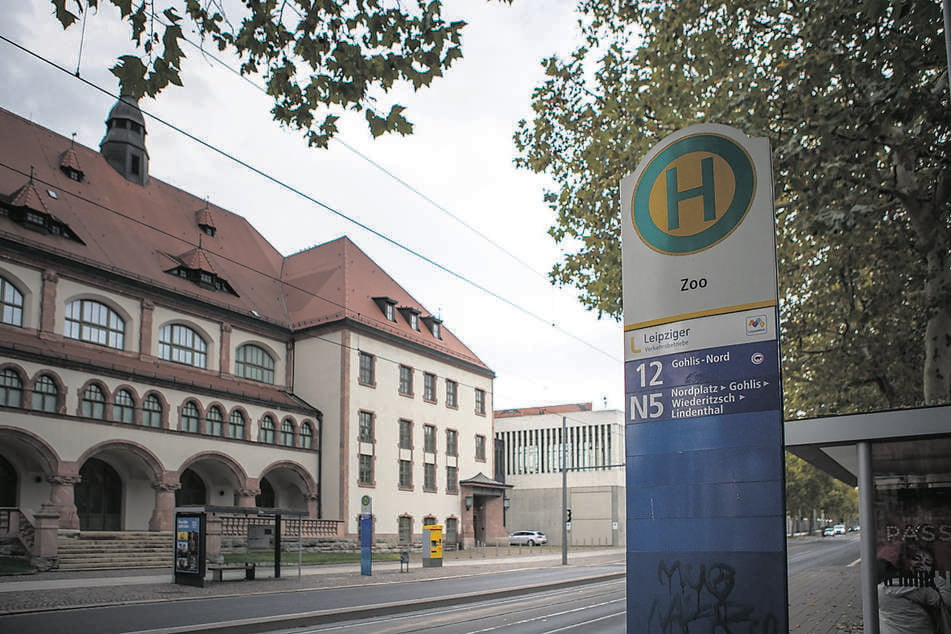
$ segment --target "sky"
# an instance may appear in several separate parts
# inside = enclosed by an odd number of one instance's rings
[[[518,0],[511,5],[480,0],[446,0],[443,15],[469,22],[463,33],[463,57],[429,88],[416,93],[406,88],[392,93],[414,125],[413,135],[371,138],[361,117],[342,119],[340,134],[327,150],[309,148],[299,132],[281,129],[270,116],[271,99],[246,80],[187,45],[182,74],[184,85],[140,101],[141,110],[173,125],[307,194],[323,205],[306,200],[147,116],[150,174],[244,217],[285,256],[346,235],[495,371],[494,409],[588,402],[596,408],[623,409],[622,325],[583,309],[572,289],[554,289],[546,275],[563,253],[547,233],[555,215],[541,199],[550,179],[515,168],[514,132],[520,119],[532,117],[531,92],[544,78],[541,60],[552,54],[568,55],[579,39],[573,0]],[[0,40],[0,106],[95,149],[105,132],[104,120],[115,100],[70,73],[115,94],[118,83],[108,70],[118,55],[135,52],[115,9],[107,5],[87,17],[84,36],[80,25],[63,32],[48,0],[25,0],[6,7],[0,35],[71,71],[66,73]],[[437,263],[454,276],[397,246],[394,242]],[[359,227],[366,225],[389,241]]]

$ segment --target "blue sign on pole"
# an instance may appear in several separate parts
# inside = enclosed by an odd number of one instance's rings
[[[361,552],[361,576],[372,576],[372,515],[369,513],[361,513],[359,521],[359,529]]]
[[[710,631],[788,632],[786,576],[783,439],[774,234],[769,148],[765,139],[751,139],[726,126],[693,126],[661,141],[622,184],[623,224],[628,552],[628,632]]]

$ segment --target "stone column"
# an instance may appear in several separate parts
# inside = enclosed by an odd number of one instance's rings
[[[153,356],[152,345],[152,341],[153,319],[155,303],[148,299],[143,299],[141,303],[141,312],[140,335],[139,350],[140,356]]]
[[[254,508],[257,506],[255,498],[261,493],[260,489],[252,488],[250,482],[248,487],[238,489],[238,508]],[[257,484],[256,479],[254,484]]]
[[[48,477],[47,480],[51,485],[49,505],[44,505],[56,510],[59,516],[59,528],[66,529],[78,530],[80,526],[74,495],[74,485],[82,481],[78,474],[56,474]]]
[[[33,514],[35,532],[33,548],[31,554],[32,563],[40,570],[48,570],[58,566],[58,550],[57,539],[60,516],[56,508],[49,504],[44,504],[38,512]]]
[[[312,494],[308,496],[307,506],[308,516],[309,519],[319,519],[318,512],[318,500],[319,496],[316,494]]]
[[[180,483],[171,479],[175,476],[167,476],[163,481],[152,484],[155,494],[153,513],[149,521],[149,530],[155,532],[170,531],[174,529],[175,492],[181,488]]]
[[[52,270],[45,270],[42,275],[43,281],[40,311],[40,327],[41,335],[51,335],[55,332],[56,314],[55,315],[58,281],[58,274]]]
[[[231,366],[231,338],[232,328],[231,324],[223,323],[220,328],[219,372],[219,375],[229,375],[233,374]]]

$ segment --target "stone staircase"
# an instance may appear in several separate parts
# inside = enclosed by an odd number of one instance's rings
[[[103,532],[83,531],[79,533],[67,534],[60,534],[57,541],[59,561],[59,570],[91,570],[137,568],[166,568],[171,570],[173,566],[173,535],[172,531],[160,532],[143,532],[135,531]]]

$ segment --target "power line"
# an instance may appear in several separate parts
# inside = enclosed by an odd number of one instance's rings
[[[206,148],[258,175],[283,189],[288,191],[355,225],[373,235],[461,281],[536,320],[547,324],[574,340],[614,361],[618,360],[615,355],[600,348],[528,309],[432,259],[342,212],[246,161],[147,111],[141,110],[144,115]],[[119,96],[87,79],[77,76],[66,68],[0,34],[0,40],[64,73],[109,97],[118,100]]]

